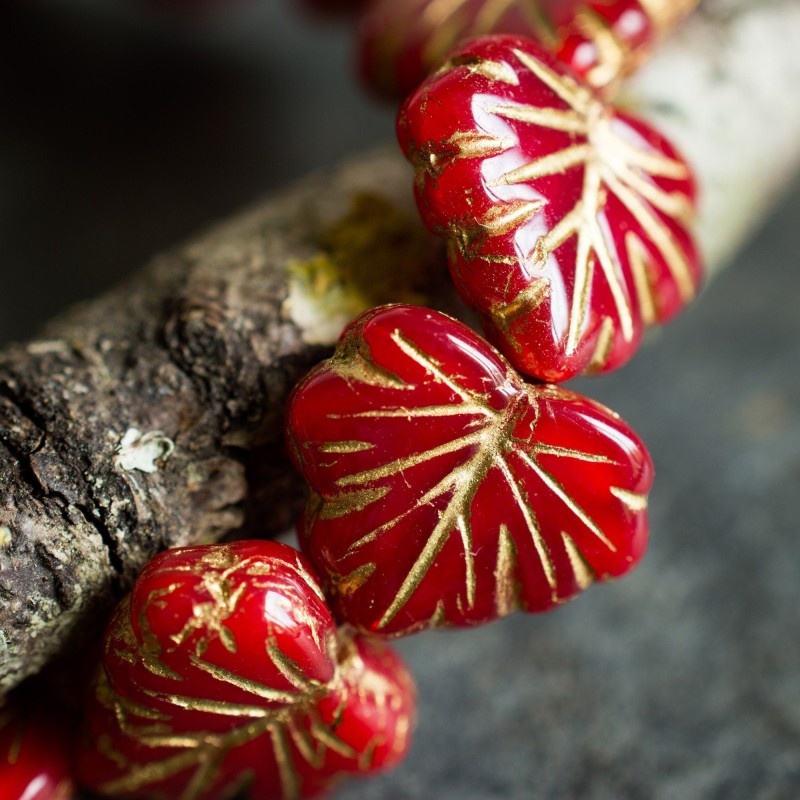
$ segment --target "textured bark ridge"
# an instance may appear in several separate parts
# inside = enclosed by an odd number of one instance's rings
[[[289,526],[303,494],[283,457],[281,417],[287,394],[300,376],[326,353],[332,330],[364,306],[400,298],[423,303],[428,297],[414,286],[444,276],[441,252],[414,221],[408,171],[396,157],[379,154],[316,178],[181,250],[161,257],[134,280],[53,322],[38,341],[5,349],[0,355],[0,650],[3,688],[8,689],[73,640],[92,632],[146,560],[166,546],[214,540],[245,523],[248,469],[252,469],[259,510],[247,523],[265,535]],[[389,188],[375,188],[376,168]]]
[[[290,523],[303,495],[283,456],[280,425],[285,400],[295,380],[324,355],[345,323],[365,307],[391,301],[424,303],[451,310],[451,298],[439,282],[443,275],[441,251],[423,232],[412,211],[410,171],[394,150],[365,156],[292,189],[186,247],[158,259],[128,284],[53,321],[39,340],[0,352],[0,695],[70,645],[92,635],[143,562],[163,547],[215,539],[244,525],[249,533],[270,534]],[[786,102],[787,88],[800,83],[800,50],[786,31],[800,29],[800,7],[795,0],[707,0],[697,16],[631,88],[637,104],[651,110],[697,167],[707,200],[700,233],[713,267],[740,242],[791,174],[800,154],[800,105]]]

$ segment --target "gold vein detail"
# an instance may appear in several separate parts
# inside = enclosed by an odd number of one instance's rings
[[[598,62],[589,72],[586,77],[591,85],[598,88],[609,86],[618,80],[630,67],[631,49],[627,42],[617,36],[614,30],[604,18],[589,8],[582,8],[576,14],[574,25],[579,32],[595,45],[598,57]]]
[[[573,571],[574,576],[577,587],[582,591],[588,588],[596,579],[596,575],[594,571],[583,556],[572,538],[566,533],[562,531],[563,544]]]
[[[540,7],[540,3],[529,0],[483,0],[478,4],[465,0],[418,0],[404,4],[404,18],[417,29],[423,40],[422,60],[427,67],[434,68],[441,62],[449,50],[460,40],[496,32],[504,17],[514,13],[520,16],[528,26],[531,36],[545,42],[554,42],[554,30]],[[497,71],[492,69],[493,62],[475,65],[475,71],[496,79],[497,74],[508,77],[508,72],[501,69]],[[397,43],[402,44],[401,37]]]
[[[689,15],[699,4],[699,0],[639,0],[642,7],[660,33],[665,33],[679,23],[684,17]]]
[[[604,321],[589,369],[600,371],[612,350],[612,340],[619,334],[626,343],[634,339],[639,318],[647,325],[658,322],[659,309],[649,268],[650,260],[661,259],[685,303],[692,299],[697,289],[689,258],[663,217],[686,226],[695,213],[687,196],[666,190],[656,184],[654,178],[687,179],[690,173],[682,162],[625,138],[624,125],[591,91],[522,50],[514,49],[512,54],[522,68],[551,90],[557,101],[555,107],[539,107],[515,101],[493,99],[483,110],[501,119],[570,134],[567,146],[506,169],[489,181],[494,190],[582,170],[582,190],[573,207],[556,220],[548,221],[548,231],[539,235],[527,253],[502,255],[486,253],[488,242],[540,221],[548,211],[547,201],[530,197],[502,200],[475,221],[452,220],[447,231],[460,258],[482,260],[488,264],[522,264],[530,276],[542,270],[562,245],[574,239],[576,256],[565,345],[566,356],[573,355],[592,331],[590,310],[593,284],[598,277],[609,289],[617,322]],[[425,153],[415,155],[418,180],[434,179],[455,161],[463,159],[489,159],[520,147],[518,139],[507,132],[500,136],[481,131],[459,131],[441,143],[427,143]],[[628,233],[622,246],[632,275],[628,282],[620,267],[620,252],[606,224],[604,210],[611,195],[618,199],[642,231]],[[510,312],[494,306],[491,316],[502,330],[521,314],[531,313],[547,294],[541,286],[529,297],[524,293],[509,300]]]
[[[497,563],[494,574],[495,584],[495,602],[497,614],[501,617],[510,615],[522,607],[520,596],[520,585],[516,574],[518,566],[518,553],[513,539],[505,525],[501,524],[498,540],[498,546]]]
[[[296,759],[301,758],[313,766],[320,766],[328,749],[351,754],[345,743],[338,739],[332,728],[320,718],[310,702],[315,698],[307,698],[298,718],[297,709],[239,704],[173,695],[153,695],[155,699],[179,709],[187,709],[223,717],[240,718],[242,722],[233,727],[225,726],[221,732],[202,731],[174,733],[168,721],[155,725],[140,721],[144,715],[142,708],[130,703],[115,692],[102,671],[96,689],[98,700],[113,712],[123,736],[134,741],[141,747],[175,751],[162,757],[140,763],[129,763],[122,753],[106,742],[104,755],[122,766],[120,775],[101,786],[103,793],[111,796],[157,789],[157,784],[180,773],[187,773],[186,787],[177,800],[195,800],[210,790],[220,779],[225,760],[231,751],[265,736],[270,738],[285,800],[300,800],[302,785]],[[309,733],[304,723],[297,724],[304,715],[311,721]],[[254,699],[262,696],[264,692],[255,692]]]
[[[321,631],[322,621],[292,605],[291,615],[306,622],[317,645],[330,653],[335,670],[328,684],[311,678],[281,649],[273,635],[264,641],[264,658],[272,662],[291,689],[276,689],[245,677],[204,659],[211,639],[217,638],[224,649],[235,654],[237,641],[225,623],[235,612],[247,589],[280,585],[268,582],[278,568],[283,572],[290,564],[260,557],[239,558],[229,547],[227,554],[213,551],[205,563],[174,567],[173,571],[195,581],[188,590],[209,601],[196,600],[190,620],[162,646],[157,644],[147,621],[149,609],[162,606],[172,594],[188,588],[180,580],[147,595],[137,619],[143,638],[139,642],[131,626],[130,598],[116,612],[105,655],[113,655],[175,682],[175,690],[157,692],[138,685],[134,700],[117,692],[102,668],[94,687],[96,702],[111,712],[118,730],[97,740],[98,752],[119,767],[119,774],[99,788],[107,796],[159,791],[158,783],[185,772],[185,787],[176,800],[195,800],[211,790],[222,791],[222,781],[241,787],[251,783],[253,774],[228,775],[223,771],[229,752],[265,736],[264,752],[273,751],[284,800],[300,800],[303,787],[299,765],[303,760],[313,767],[321,767],[329,750],[358,762],[353,771],[371,769],[370,754],[381,741],[375,739],[362,758],[335,734],[339,718],[327,723],[316,706],[322,696],[351,690],[333,655],[338,649],[331,632]],[[237,700],[231,701],[192,696],[190,682],[166,667],[161,660],[180,647],[187,653],[189,667],[218,683],[220,696],[234,688]],[[208,715],[207,728],[186,731],[181,726],[180,715],[183,710]],[[154,752],[154,758],[132,763],[125,755],[125,739]],[[314,581],[297,562],[295,577],[319,593]]]
[[[646,494],[637,493],[618,487],[611,487],[610,493],[618,499],[631,511],[635,513],[639,513],[648,509],[648,498]]]
[[[176,731],[172,725],[172,717],[125,698],[114,690],[105,671],[101,670],[94,687],[96,701],[112,713],[119,730],[112,736],[106,735],[97,740],[98,752],[119,767],[119,775],[100,786],[104,795],[113,796],[146,791],[158,792],[158,783],[186,772],[185,788],[175,800],[196,800],[215,787],[215,796],[229,796],[220,790],[222,782],[227,780],[231,786],[246,786],[254,780],[252,769],[237,775],[223,775],[225,760],[231,751],[265,737],[270,742],[260,745],[259,759],[271,749],[275,759],[283,800],[300,800],[304,788],[298,762],[303,761],[315,770],[323,767],[329,751],[351,760],[355,771],[371,770],[375,749],[385,742],[378,733],[360,754],[337,735],[346,697],[355,697],[373,703],[378,714],[393,713],[396,717],[397,748],[405,748],[412,721],[395,689],[380,675],[367,671],[357,655],[345,657],[335,678],[327,686],[318,685],[315,693],[297,697],[297,705],[265,706],[257,702],[274,694],[270,688],[240,679],[236,685],[252,694],[254,702],[248,705],[154,692],[145,692],[146,697],[169,707],[240,720],[235,726],[223,724],[220,730]],[[115,742],[120,736],[136,743],[139,748],[173,751],[139,763],[130,761]],[[339,705],[330,722],[323,720],[315,704],[322,694],[338,692]]]
[[[617,547],[550,470],[557,461],[597,464],[615,464],[608,455],[569,448],[536,439],[535,425],[540,414],[557,412],[541,404],[555,400],[568,401],[573,395],[552,386],[536,387],[522,384],[513,373],[506,374],[508,402],[501,408],[494,407],[486,395],[466,387],[461,379],[445,375],[440,364],[400,330],[394,330],[390,337],[399,352],[427,374],[427,382],[444,388],[456,400],[450,405],[394,406],[389,402],[374,410],[329,415],[329,419],[374,420],[375,428],[359,433],[366,440],[381,437],[380,422],[401,417],[410,421],[435,420],[447,407],[449,416],[463,417],[462,434],[397,457],[389,457],[366,469],[337,475],[329,494],[308,508],[312,526],[340,516],[340,510],[356,496],[353,512],[369,511],[370,526],[359,529],[355,513],[348,523],[356,526],[352,541],[339,558],[329,561],[333,592],[347,600],[373,581],[381,581],[381,568],[370,560],[357,567],[359,554],[398,526],[412,521],[414,515],[435,507],[437,516],[432,529],[420,541],[420,550],[409,569],[399,578],[396,591],[386,608],[376,609],[378,630],[386,629],[412,600],[447,544],[457,541],[463,561],[463,588],[455,602],[460,612],[468,617],[477,600],[476,549],[473,527],[473,503],[487,476],[493,472],[501,481],[515,511],[511,518],[500,521],[494,578],[495,610],[500,617],[522,607],[522,579],[518,565],[522,548],[536,554],[553,603],[559,602],[557,570],[552,551],[540,528],[534,498],[528,494],[527,483],[532,478],[539,497],[559,504],[568,518],[581,528],[581,540],[592,539],[612,554]],[[414,469],[457,455],[459,461],[432,484],[411,492],[411,498],[375,521],[381,507],[391,508],[395,490],[406,492],[414,483]],[[578,585],[587,585],[590,570],[574,541],[565,534],[563,539]],[[521,440],[514,433],[524,421],[529,434]],[[438,623],[447,609],[441,607],[433,615]],[[629,497],[617,497],[627,504]],[[374,494],[375,501],[364,502]]]

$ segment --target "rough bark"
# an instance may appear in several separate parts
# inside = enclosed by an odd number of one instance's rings
[[[144,562],[163,547],[214,540],[244,524],[249,468],[257,477],[259,510],[248,523],[252,531],[269,535],[288,526],[303,494],[283,458],[281,412],[293,383],[327,352],[326,344],[357,304],[381,303],[397,297],[423,301],[425,297],[400,284],[402,273],[368,276],[363,258],[384,256],[382,264],[398,267],[402,258],[420,264],[416,272],[444,273],[439,251],[409,215],[396,210],[409,200],[407,169],[392,155],[380,154],[314,178],[186,247],[158,259],[135,278],[104,297],[73,309],[49,325],[38,341],[6,348],[0,355],[0,640],[3,686],[9,688],[76,638],[95,628]],[[346,273],[351,294],[337,295],[336,282]],[[374,195],[376,167],[386,185]],[[314,306],[314,290],[324,305]],[[309,323],[302,329],[292,315]]]
[[[237,528],[266,535],[288,526],[303,496],[283,456],[280,427],[283,405],[294,381],[326,353],[341,326],[361,308],[387,301],[408,300],[446,306],[453,300],[444,285],[441,252],[414,221],[408,170],[394,150],[374,153],[304,182],[183,248],[159,258],[134,279],[105,296],[74,309],[50,325],[36,342],[7,348],[0,355],[0,691],[10,688],[60,651],[90,635],[145,561],[163,547],[217,539]],[[752,3],[718,0],[709,3],[631,88],[637,104],[652,109],[696,164],[708,198],[703,212],[701,236],[714,267],[753,226],[800,156],[800,109],[778,101],[800,78],[800,50],[784,32],[800,29],[800,9],[794,0]],[[733,113],[744,106],[752,110],[741,123]],[[761,47],[772,36],[772,50],[765,62]],[[735,154],[720,153],[722,135]],[[737,225],[721,224],[733,214]],[[673,79],[688,72],[693,81]]]

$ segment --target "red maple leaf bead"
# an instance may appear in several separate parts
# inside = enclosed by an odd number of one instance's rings
[[[89,788],[107,797],[205,800],[226,799],[242,789],[251,800],[290,800],[322,794],[346,774],[365,774],[394,766],[407,752],[414,713],[414,687],[404,664],[385,647],[338,633],[309,563],[291,547],[276,543],[255,541],[169,550],[151,561],[143,570],[130,597],[119,605],[105,636],[103,663],[87,704],[87,732],[79,761],[79,778]]]
[[[699,0],[538,0],[554,32],[552,38],[541,40],[558,58],[570,66],[575,73],[594,88],[606,90],[615,87],[619,79],[632,72],[647,58],[657,42],[679,24],[698,4]],[[495,33],[507,32],[495,29]]]
[[[469,42],[454,53],[445,66],[408,99],[399,116],[398,133],[403,150],[415,166],[418,207],[428,227],[448,239],[451,273],[464,300],[478,311],[491,339],[518,370],[546,381],[563,381],[582,373],[608,371],[623,365],[638,348],[644,326],[667,321],[695,296],[702,276],[691,228],[697,191],[689,168],[666,139],[642,121],[607,106],[564,66],[527,39],[491,36]]]
[[[451,49],[463,39],[491,33],[505,33],[534,36],[554,44],[554,31],[535,1],[527,0],[497,3],[493,0],[458,0],[443,4],[438,0],[374,0],[366,9],[358,29],[359,41],[359,71],[367,86],[378,94],[391,99],[401,99],[420,84],[428,74],[438,67]]]
[[[556,33],[552,50],[558,58],[568,64],[579,77],[596,88],[612,87],[622,76],[633,71],[646,56],[661,28],[669,27],[663,11],[658,19],[654,17],[655,8],[649,9],[639,0],[590,0],[565,3],[561,0],[542,0],[549,8]],[[669,0],[675,9],[675,0]],[[659,4],[650,2],[655,7]]]
[[[459,321],[428,309],[399,305],[370,310],[346,329],[331,360],[321,363],[295,390],[289,402],[287,437],[294,461],[313,491],[300,528],[302,546],[322,577],[333,608],[341,619],[372,634],[399,635],[442,625],[466,626],[487,622],[517,610],[545,611],[573,597],[592,582],[625,574],[642,558],[647,540],[647,496],[652,484],[652,463],[642,443],[614,413],[590,400],[556,386],[526,384],[491,346]]]
[[[619,79],[632,71],[646,58],[656,41],[669,31],[697,5],[698,0],[445,0],[374,0],[367,7],[359,28],[360,71],[366,83],[379,94],[392,98],[401,98],[418,86],[426,76],[438,68],[451,49],[466,39],[493,34],[511,34],[532,38],[567,64],[593,87],[605,89],[615,86]]]
[[[51,703],[43,705],[24,692],[0,702],[0,796],[4,800],[71,800],[76,795],[72,773],[69,719]]]

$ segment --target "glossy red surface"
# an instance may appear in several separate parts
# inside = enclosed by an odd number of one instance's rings
[[[391,769],[399,764],[408,752],[416,718],[416,688],[408,669],[397,653],[380,640],[357,635],[348,641],[347,634],[339,634],[342,638],[340,660],[340,681],[335,690],[318,701],[316,709],[322,722],[332,730],[345,747],[330,750],[323,766],[317,774],[317,780],[334,778],[338,774],[371,773]]]
[[[75,791],[69,754],[71,729],[75,726],[52,704],[45,705],[35,702],[29,697],[10,699],[0,709],[0,799],[5,800],[72,800]]]
[[[286,800],[319,795],[344,774],[364,774],[394,765],[407,750],[415,698],[410,677],[396,655],[338,635],[308,561],[287,545],[261,541],[175,549],[161,554],[144,568],[129,599],[120,604],[106,634],[103,664],[87,705],[87,731],[79,762],[79,777],[85,786],[108,797],[208,800],[228,797],[235,787],[248,788],[251,800]]]
[[[368,632],[395,635],[443,625],[467,626],[486,622],[517,610],[544,611],[563,603],[594,581],[624,575],[642,558],[647,542],[647,496],[654,478],[651,461],[642,443],[615,414],[590,400],[552,385],[526,385],[498,353],[462,323],[426,308],[389,306],[367,312],[344,332],[333,358],[317,367],[295,390],[288,409],[288,441],[295,462],[314,490],[301,527],[301,543],[322,576],[338,617]]]
[[[634,70],[650,52],[656,40],[684,17],[697,4],[691,0],[598,0],[451,0],[373,0],[367,5],[359,30],[360,70],[366,84],[380,95],[399,100],[415,88],[444,61],[450,49],[470,38],[492,34],[509,34],[529,37],[568,64],[578,74],[596,88],[612,87],[623,76]]]
[[[486,14],[486,6],[497,6],[492,0],[463,0],[442,4],[440,0],[375,0],[367,4],[358,29],[359,71],[366,86],[387,99],[400,100],[419,85],[429,73],[437,69],[450,50],[462,40],[475,36],[498,32],[525,35],[537,35],[551,41],[552,33],[544,18],[532,9],[534,5],[531,1],[504,3],[502,9]]]
[[[667,140],[644,122],[605,105],[565,67],[528,40],[510,37],[476,39],[454,53],[448,67],[429,79],[402,107],[398,122],[398,135],[405,153],[416,169],[418,207],[429,228],[448,239],[451,273],[463,299],[478,311],[490,337],[518,370],[546,381],[563,381],[582,373],[612,371],[634,355],[646,325],[664,322],[679,312],[694,296],[701,281],[701,267],[690,227],[697,196],[691,171]]]
[[[551,17],[557,32],[553,52],[584,80],[595,87],[612,86],[621,77],[634,70],[646,56],[661,31],[645,6],[638,0],[588,0],[584,2],[564,2],[560,0],[544,0],[544,5],[552,6]]]

